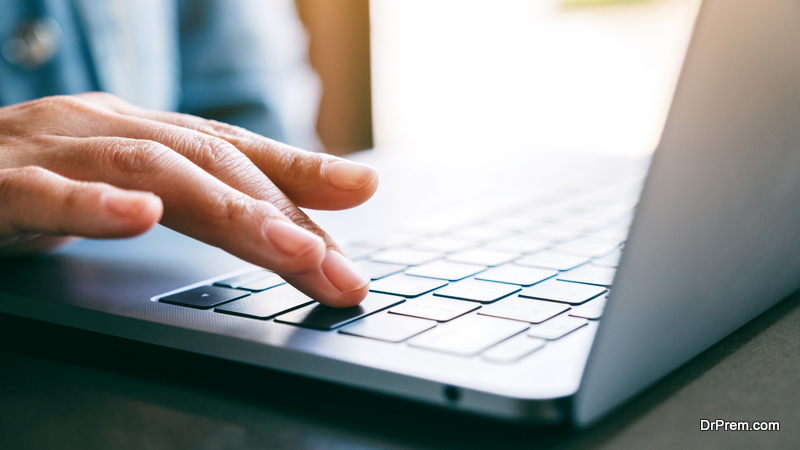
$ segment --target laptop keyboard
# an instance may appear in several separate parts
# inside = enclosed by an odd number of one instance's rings
[[[257,270],[157,299],[164,303],[261,320],[269,320],[294,326],[339,333],[361,339],[371,339],[464,357],[478,356],[490,363],[513,363],[601,317],[625,241],[642,180],[628,180],[601,190],[584,188],[555,199],[539,198],[505,212],[457,228],[396,233],[353,242],[343,248],[372,280],[369,296],[357,307],[339,309],[322,306],[284,282],[279,276],[267,270]]]

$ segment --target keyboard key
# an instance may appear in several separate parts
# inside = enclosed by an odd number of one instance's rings
[[[368,260],[358,260],[353,262],[372,280],[375,280],[400,272],[404,270],[407,266],[403,265],[384,263],[376,262]]]
[[[450,261],[485,266],[496,266],[504,264],[518,258],[521,253],[512,253],[489,249],[481,247],[448,255],[446,259]]]
[[[368,247],[350,246],[342,247],[348,257],[352,259],[353,261],[361,259],[378,250],[377,249]]]
[[[476,246],[476,244],[472,242],[463,240],[444,237],[439,237],[435,238],[430,238],[409,247],[410,249],[429,251],[441,253],[451,253],[466,250],[472,247]]]
[[[226,287],[236,289],[240,287],[244,283],[268,277],[270,275],[278,276],[273,273],[265,270],[254,271],[224,279],[213,283],[216,286]]]
[[[446,281],[427,278],[409,276],[402,274],[396,274],[373,282],[370,287],[370,291],[396,295],[407,297],[416,297],[448,284]]]
[[[390,342],[400,342],[423,332],[436,326],[436,322],[419,318],[383,313],[379,313],[365,318],[357,322],[343,328],[338,332],[345,334]]]
[[[511,265],[506,265],[500,267],[492,268],[476,276],[476,279],[490,281],[520,285],[525,286],[529,286],[555,276],[559,273],[553,270]]]
[[[559,273],[558,280],[576,283],[581,283],[602,286],[609,286],[612,284],[616,269],[609,267],[601,267],[588,264],[566,272]]]
[[[226,302],[248,296],[249,292],[216,286],[202,286],[158,299],[160,302],[167,303],[199,309],[207,309]]]
[[[557,213],[553,206],[536,206],[531,209],[520,214],[517,216],[529,219],[533,224],[537,224],[535,229],[542,228],[548,226],[554,222],[554,218],[557,214]]]
[[[537,299],[574,304],[580,304],[599,296],[607,292],[607,288],[576,283],[572,283],[555,280],[549,280],[545,282],[523,290],[519,295],[520,297]]]
[[[567,316],[559,316],[540,324],[532,325],[528,332],[528,336],[549,340],[556,340],[586,325],[589,322],[585,319]]]
[[[480,305],[474,303],[448,299],[431,296],[426,296],[421,298],[408,301],[389,310],[390,313],[416,317],[443,322],[448,321],[472,311],[480,308]]]
[[[213,285],[238,289],[242,289],[257,292],[272,288],[287,283],[274,272],[263,270],[251,272],[222,280],[215,282]]]
[[[508,217],[503,217],[493,220],[486,225],[492,228],[509,231],[520,232],[528,231],[541,225],[540,220],[521,216],[512,216]]]
[[[369,293],[364,301],[357,306],[346,308],[335,308],[316,303],[301,308],[276,317],[275,321],[304,327],[322,330],[331,330],[371,314],[403,302],[404,300],[389,295]]]
[[[595,224],[591,211],[583,211],[581,207],[577,207],[573,210],[567,209],[562,211],[561,215],[556,222],[544,227],[541,227],[538,231],[545,233],[553,233],[563,237],[568,236],[571,232],[574,236],[583,234]]]
[[[619,241],[610,241],[599,238],[591,238],[585,237],[560,244],[551,248],[550,251],[580,256],[593,257],[603,256],[619,248]]]
[[[534,323],[541,323],[570,309],[569,306],[558,303],[527,299],[527,298],[514,297],[487,306],[481,309],[478,314],[491,316]]]
[[[622,253],[621,249],[618,249],[602,257],[592,259],[592,265],[597,266],[606,267],[610,267],[617,268],[621,257]]]
[[[453,281],[459,280],[476,274],[486,269],[485,267],[439,260],[422,265],[410,268],[404,272],[408,275],[441,279]]]
[[[369,259],[373,261],[410,266],[423,264],[441,258],[442,254],[437,252],[433,252],[402,248],[380,251],[369,256]]]
[[[385,249],[391,247],[398,247],[407,245],[413,241],[415,237],[405,234],[390,233],[376,236],[351,243],[349,246],[370,248],[375,249]]]
[[[486,248],[496,250],[514,253],[534,253],[551,247],[554,244],[549,239],[532,237],[533,236],[521,237],[513,236],[508,238],[503,239],[486,244]]]
[[[623,223],[621,224],[616,224],[612,226],[601,229],[591,233],[591,235],[603,238],[612,239],[616,239],[620,241],[620,242],[624,241],[629,233],[629,227],[627,223]]]
[[[482,354],[483,359],[490,362],[497,363],[506,364],[514,362],[528,355],[541,348],[546,344],[546,340],[530,337],[526,335],[520,335],[507,340],[489,349]]]
[[[595,320],[600,318],[602,316],[606,301],[606,297],[603,296],[582,304],[571,309],[569,313],[570,316]]]
[[[269,290],[254,294],[246,298],[239,300],[218,307],[214,310],[217,312],[259,319],[268,319],[288,311],[313,303],[312,299],[287,283]]]
[[[550,225],[545,228],[540,228],[526,234],[528,235],[542,239],[547,239],[554,242],[565,242],[576,238],[582,235],[582,233],[567,229],[560,229],[555,225]]]
[[[255,280],[245,282],[240,285],[239,289],[243,289],[255,292],[259,292],[276,287],[282,285],[286,283],[283,279],[274,273],[270,273],[270,275],[266,277]]]
[[[452,322],[435,328],[411,339],[409,345],[416,347],[462,356],[472,356],[527,329],[529,324],[522,322],[477,315],[470,315]]]
[[[434,292],[433,295],[436,296],[486,303],[493,302],[519,291],[521,288],[517,286],[499,283],[470,279],[446,286]]]
[[[580,256],[570,255],[549,251],[543,251],[535,254],[525,256],[515,261],[514,264],[518,265],[548,269],[563,271],[569,270],[589,262],[589,258]]]
[[[475,226],[466,228],[454,231],[449,237],[476,242],[482,242],[480,243],[496,240],[510,235],[513,233],[500,229],[492,228],[488,226]]]

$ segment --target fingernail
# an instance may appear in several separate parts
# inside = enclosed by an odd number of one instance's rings
[[[134,217],[140,213],[148,200],[144,197],[148,194],[138,193],[134,193],[118,190],[104,192],[101,197],[101,204],[112,213],[121,217]]]
[[[360,289],[366,286],[370,281],[369,277],[359,268],[355,264],[335,250],[328,250],[325,258],[321,266],[323,272],[330,282],[342,293],[348,292]]]
[[[359,189],[372,179],[375,175],[375,169],[369,166],[344,160],[332,160],[324,165],[322,170],[324,178],[332,185],[337,188],[350,190]]]
[[[269,242],[284,254],[294,257],[302,255],[315,247],[323,244],[322,238],[298,226],[281,219],[268,219],[265,226],[265,235]]]

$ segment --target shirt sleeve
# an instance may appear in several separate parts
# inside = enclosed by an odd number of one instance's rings
[[[320,90],[319,81],[308,63],[307,40],[292,0],[253,1],[249,0],[183,0],[180,4],[180,111],[233,124],[277,140],[310,150],[317,150],[321,148],[315,129]]]

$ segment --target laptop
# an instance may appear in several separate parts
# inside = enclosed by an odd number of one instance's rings
[[[312,216],[344,243],[350,255],[373,279],[370,295],[359,307],[330,309],[299,293],[274,274],[160,226],[136,239],[116,241],[84,240],[50,254],[0,260],[0,312],[227,359],[508,421],[589,425],[800,288],[800,45],[800,3],[793,0],[707,0],[701,5],[660,144],[651,160],[617,160],[580,154],[540,153],[472,173],[420,167],[372,151],[355,157],[382,170],[382,186],[376,198],[363,207],[341,213],[317,213]]]

